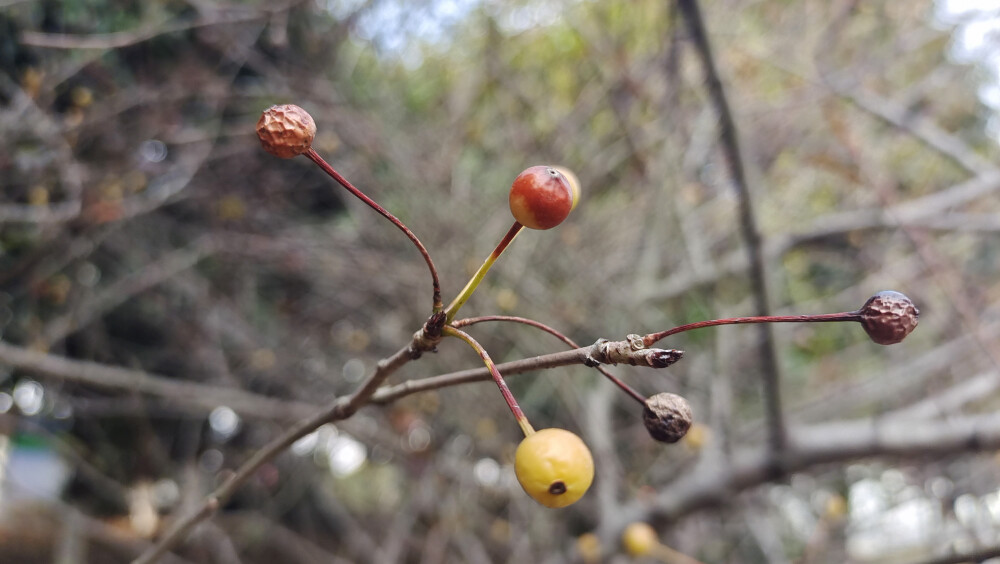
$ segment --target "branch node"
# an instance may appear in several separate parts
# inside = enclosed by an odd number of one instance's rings
[[[607,354],[605,348],[604,348],[609,341],[603,338],[599,338],[589,349],[584,359],[584,364],[589,367],[596,367],[606,362]]]
[[[627,334],[626,338],[632,350],[635,351],[645,348],[644,340],[643,337],[637,334]]]
[[[410,359],[415,360],[419,358],[423,352],[437,352],[437,346],[443,337],[443,330],[446,320],[446,315],[444,311],[433,313],[426,321],[421,329],[414,333],[411,344],[408,349]]]
[[[671,349],[644,348],[642,335],[629,334],[625,340],[619,341],[609,341],[605,339],[599,339],[590,349],[584,361],[587,366],[595,366],[592,362],[617,365],[621,363],[636,366],[644,366],[654,368],[663,368],[673,364],[682,358],[683,351]]]

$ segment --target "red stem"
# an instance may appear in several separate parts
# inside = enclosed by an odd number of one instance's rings
[[[736,324],[803,322],[831,322],[860,321],[861,317],[860,311],[810,315],[768,316],[737,317],[696,322],[680,326],[661,332],[648,334],[643,337],[643,344],[648,347],[666,337],[691,330],[714,326]]]
[[[450,333],[462,339],[475,349],[489,370],[492,377],[499,389],[505,401],[519,424],[523,430],[528,421],[502,376],[487,352],[475,339],[466,333],[452,326],[447,326],[443,329],[446,335]],[[530,430],[530,423],[528,427]]]
[[[311,160],[342,186],[396,226],[414,243],[426,262],[432,278],[433,290],[433,311],[437,312],[443,309],[443,304],[441,296],[441,290],[438,273],[429,253],[417,236],[396,217],[362,192],[341,175],[311,148],[303,154]]]
[[[569,346],[575,349],[580,347],[577,343],[552,327],[531,319],[514,316],[508,316],[494,315],[462,319],[453,323],[452,326],[457,328],[471,325],[482,322],[501,321],[520,323],[534,327],[550,334]],[[601,366],[594,367],[605,377],[642,405],[645,405],[646,398]]]
[[[499,243],[491,254],[491,258],[495,261],[499,257],[518,234],[523,227],[519,222],[515,221],[511,227]]]

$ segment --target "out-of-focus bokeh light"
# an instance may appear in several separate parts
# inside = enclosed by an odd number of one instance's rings
[[[13,391],[12,396],[14,402],[22,413],[29,416],[36,415],[40,413],[44,405],[44,389],[41,384],[33,380],[27,379],[23,379],[16,384]]]

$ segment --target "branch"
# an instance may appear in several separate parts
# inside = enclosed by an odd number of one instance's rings
[[[163,397],[179,405],[188,406],[195,404],[210,410],[224,404],[238,412],[258,417],[288,420],[300,413],[317,408],[312,404],[277,399],[237,389],[214,386],[188,381],[182,381],[137,370],[127,369],[89,361],[74,360],[16,346],[0,341],[0,362],[12,368],[45,377],[86,384],[100,388],[125,390]]]
[[[955,417],[946,421],[910,421],[886,422],[874,419],[807,426],[789,430],[789,450],[778,458],[767,447],[737,452],[729,465],[702,466],[700,471],[689,473],[659,492],[653,503],[635,501],[627,505],[618,516],[617,531],[629,522],[654,518],[677,519],[703,508],[728,505],[739,492],[818,465],[871,457],[920,458],[945,456],[956,453],[997,450],[1000,446],[1000,414]]]
[[[186,537],[197,524],[209,518],[221,508],[229,499],[261,466],[274,458],[297,440],[327,423],[351,417],[359,408],[368,403],[379,386],[392,374],[408,362],[418,356],[415,339],[413,344],[401,349],[391,356],[379,362],[374,372],[359,389],[349,396],[337,398],[312,416],[302,420],[260,449],[231,475],[226,481],[208,496],[196,510],[177,520],[155,546],[143,553],[133,564],[148,564],[154,562]]]
[[[298,414],[316,409],[318,404],[274,398],[242,390],[177,379],[140,370],[123,368],[96,362],[72,359],[13,345],[0,340],[0,364],[35,375],[84,384],[105,389],[130,391],[164,398],[172,404],[186,408],[197,406],[210,410],[224,404],[244,416],[288,421],[297,419]],[[496,365],[502,373],[511,375],[542,369],[579,364],[608,364],[623,363],[659,368],[680,360],[682,352],[670,349],[632,349],[628,341],[600,341],[591,346]],[[386,404],[408,395],[470,382],[490,380],[490,372],[484,367],[417,380],[411,380],[395,386],[381,388],[371,396],[370,403]],[[432,350],[435,341],[422,335],[412,347],[418,351]]]
[[[533,357],[496,365],[497,369],[504,375],[511,375],[538,370],[578,364],[594,367],[600,364],[615,364],[622,363],[657,368],[663,368],[679,360],[684,355],[682,351],[670,349],[641,348],[641,337],[634,335],[635,339],[620,341],[608,341],[601,338],[593,345],[572,350]],[[371,404],[386,404],[412,394],[466,383],[491,380],[490,371],[484,367],[454,372],[442,375],[415,380],[410,380],[397,385],[382,388],[371,397]]]
[[[80,201],[76,199],[48,205],[39,206],[27,204],[6,204],[0,205],[0,223],[33,223],[46,224],[67,222],[77,217],[80,213],[82,206]]]
[[[494,315],[462,319],[453,323],[454,327],[459,328],[483,322],[500,321],[518,323],[530,326],[548,333],[572,348],[580,348],[577,343],[559,331],[545,324],[532,319],[514,316]],[[639,403],[645,405],[646,398],[637,392],[602,366],[593,367],[606,378]]]
[[[1000,547],[993,547],[972,552],[952,554],[935,558],[921,562],[921,564],[961,564],[973,562],[978,563],[1000,557]]]
[[[967,376],[952,386],[943,390],[936,391],[931,395],[915,403],[888,413],[886,417],[894,419],[935,419],[955,413],[962,407],[970,403],[992,396],[1000,386],[1000,374],[995,369],[972,376]]]
[[[60,341],[126,302],[136,295],[156,286],[179,273],[193,267],[217,250],[211,238],[201,238],[188,248],[171,251],[156,261],[109,285],[93,298],[87,300],[77,309],[55,319],[48,323],[43,333],[44,342],[50,345]]]
[[[832,91],[862,110],[905,133],[951,160],[968,172],[974,175],[996,172],[996,167],[988,160],[983,158],[961,139],[942,129],[929,120],[912,115],[907,108],[874,94],[854,88],[861,74],[853,70],[848,71],[832,70],[829,61],[829,55],[842,36],[841,31],[857,6],[856,2],[848,2],[832,20],[820,40],[814,58],[820,77]]]
[[[713,58],[712,49],[702,18],[697,0],[679,0],[678,4],[702,64],[709,94],[719,119],[721,145],[739,203],[739,219],[741,236],[746,243],[756,315],[770,315],[769,293],[766,276],[762,239],[758,229],[735,121]],[[780,371],[772,329],[766,324],[759,325],[763,388],[771,447],[777,451],[784,447],[785,432],[780,392]]]
[[[272,12],[279,11],[284,8],[265,11],[261,10],[245,11],[241,13],[220,14],[210,18],[201,17],[194,20],[185,21],[180,19],[150,23],[132,30],[100,34],[70,34],[23,31],[19,39],[19,44],[35,47],[59,49],[89,49],[104,50],[122,48],[149,40],[162,35],[205,27],[266,20]]]
[[[847,81],[838,79],[824,73],[823,78],[831,90],[858,108],[907,134],[962,167],[966,172],[977,175],[997,170],[992,164],[978,154],[962,140],[939,127],[928,119],[910,114],[905,107],[871,93],[851,88]]]
[[[994,216],[983,214],[968,214],[965,218],[956,214],[940,215],[945,211],[1000,191],[1000,170],[993,170],[940,191],[891,206],[832,213],[811,221],[809,230],[773,236],[764,245],[764,255],[769,260],[774,260],[793,248],[850,232],[869,229],[895,229],[907,225],[922,228],[963,231],[975,230],[992,231],[1000,228]],[[669,299],[680,295],[699,285],[709,284],[725,277],[744,272],[749,264],[744,252],[736,252],[722,259],[714,269],[698,272],[684,271],[674,275],[659,287],[637,296],[640,301]]]
[[[15,139],[19,130],[30,131],[33,137],[40,137],[52,150],[45,164],[56,168],[60,182],[65,186],[66,200],[45,206],[37,206],[18,204],[0,204],[0,222],[57,223],[69,221],[77,217],[82,209],[81,195],[83,188],[81,179],[84,175],[73,149],[64,137],[64,127],[38,106],[36,102],[21,86],[4,73],[0,72],[0,94],[12,99],[0,118],[10,117],[14,120],[0,119],[6,139]]]

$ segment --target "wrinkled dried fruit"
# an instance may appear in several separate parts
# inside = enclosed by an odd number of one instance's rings
[[[668,443],[675,443],[685,435],[691,426],[693,417],[692,411],[687,401],[681,396],[670,393],[659,393],[647,399],[643,412],[643,421],[650,435],[657,441]]]
[[[519,445],[515,453],[515,474],[524,491],[541,504],[553,508],[565,507],[579,500],[589,488],[593,480],[594,472],[593,458],[589,450],[580,437],[569,431],[557,428],[550,428],[540,430],[526,437]]]
[[[895,344],[901,341],[917,326],[919,318],[919,310],[908,297],[901,293],[894,291],[882,291],[869,298],[860,311],[862,325],[871,340],[878,344],[885,345]]]
[[[256,131],[264,149],[271,154],[281,158],[292,158],[309,150],[315,137],[316,131],[316,125],[310,114],[297,105],[274,105],[264,111],[256,126]]]

